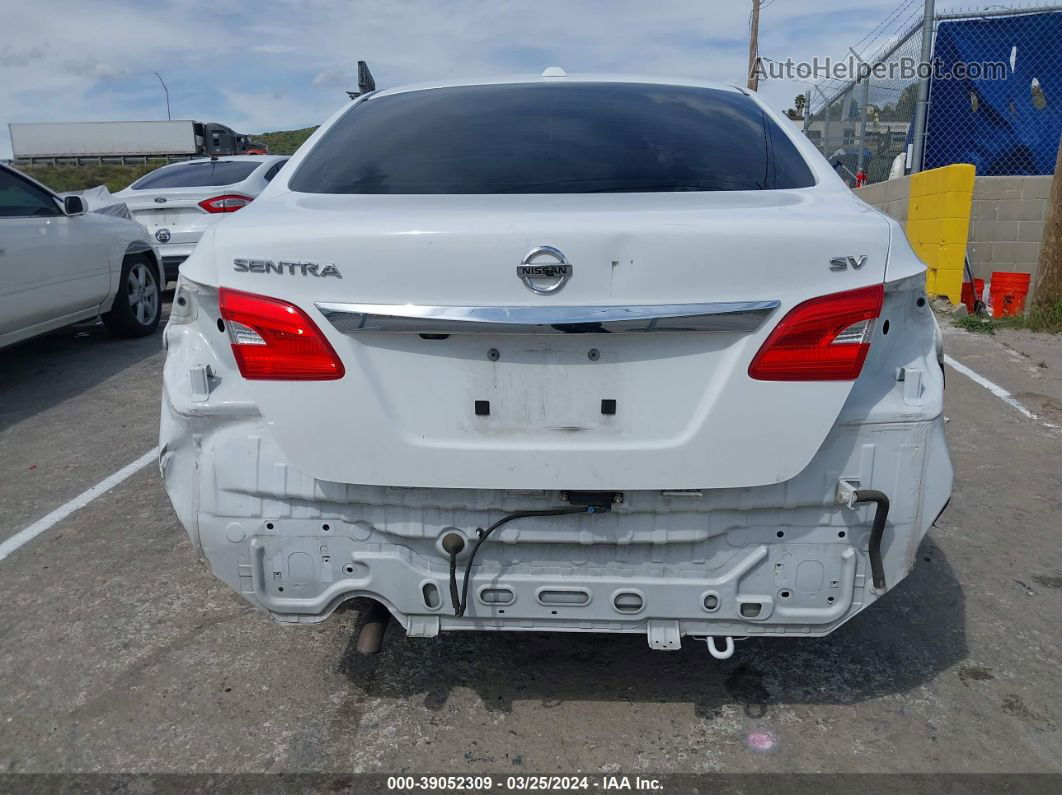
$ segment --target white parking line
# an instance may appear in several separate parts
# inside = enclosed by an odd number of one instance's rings
[[[985,378],[971,369],[946,354],[943,360],[946,364],[969,378],[1002,400],[1027,418],[1037,422],[1048,428],[1057,429],[1057,426],[1044,420],[1021,404],[1009,391]]]
[[[84,507],[101,495],[106,493],[152,462],[157,460],[160,448],[156,447],[77,496],[0,544],[0,562],[25,544],[44,532],[76,511]]]

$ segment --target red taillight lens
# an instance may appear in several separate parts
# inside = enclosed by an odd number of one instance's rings
[[[253,197],[237,194],[226,194],[203,200],[197,204],[208,213],[227,213],[234,212],[246,206],[253,201]]]
[[[796,306],[785,316],[762,346],[749,367],[749,374],[752,379],[790,381],[852,380],[858,377],[869,350],[874,321],[880,314],[883,301],[882,284],[815,298]]]
[[[244,378],[259,380],[332,380],[342,378],[345,372],[342,362],[320,330],[300,308],[281,300],[223,288],[218,291],[221,317],[226,321],[234,357]]]

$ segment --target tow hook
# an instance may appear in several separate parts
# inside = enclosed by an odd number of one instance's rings
[[[713,657],[720,660],[728,659],[733,656],[735,649],[735,645],[733,637],[727,636],[723,639],[725,642],[724,647],[721,651],[716,644],[716,639],[713,635],[705,638],[708,650]]]
[[[856,489],[851,482],[841,479],[838,484],[837,501],[852,508],[861,503],[876,503],[876,508],[868,548],[868,554],[870,562],[874,589],[880,592],[886,591],[886,586],[881,546],[890,504],[889,498],[882,491],[870,489]]]

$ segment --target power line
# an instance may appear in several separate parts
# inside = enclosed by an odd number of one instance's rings
[[[901,4],[889,14],[869,33],[862,39],[853,45],[853,49],[858,49],[862,43],[872,38],[887,26],[889,22],[901,14],[914,3],[918,0],[906,0],[906,2],[901,1]]]
[[[915,21],[921,18],[923,10],[920,6],[915,8],[905,17],[903,15],[919,0],[904,0],[864,37],[851,48],[855,52],[864,42],[871,41],[871,47],[880,41],[881,43],[870,57],[856,56],[862,61],[873,63],[879,61],[879,54],[884,52],[888,46],[892,46],[889,39],[910,31]],[[852,83],[851,79],[825,77],[816,85],[824,97],[844,89]],[[881,35],[892,25],[892,26],[883,40]],[[866,52],[871,48],[867,46],[862,52]]]

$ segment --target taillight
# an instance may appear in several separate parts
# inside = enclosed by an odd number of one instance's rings
[[[243,378],[259,380],[332,380],[342,378],[345,372],[342,362],[320,330],[300,308],[281,300],[220,287],[219,292],[220,313],[227,325],[233,353]]]
[[[197,204],[208,213],[227,213],[234,212],[248,205],[253,201],[253,197],[249,197],[241,194],[226,194],[203,200]]]
[[[858,377],[869,350],[874,321],[880,314],[883,301],[883,285],[868,287],[811,299],[796,306],[784,317],[762,346],[749,367],[749,374],[753,379],[788,381],[854,380]]]

